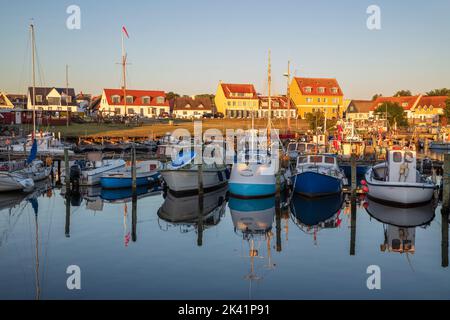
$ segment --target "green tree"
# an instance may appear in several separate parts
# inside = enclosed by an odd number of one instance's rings
[[[447,120],[447,124],[450,120],[450,96],[446,101],[446,105],[444,109],[444,115]]]
[[[401,90],[397,91],[394,95],[394,97],[412,96],[412,94],[410,90]]]
[[[176,98],[180,97],[180,95],[171,91],[172,92],[168,92],[166,95],[166,99],[169,101],[171,101]]]
[[[372,97],[372,101],[375,101],[377,98],[382,97],[382,94],[376,94]]]
[[[431,91],[426,93],[426,95],[431,96],[450,96],[450,89],[446,88],[442,88],[440,89],[435,89]]]
[[[311,130],[316,130],[317,127],[322,127],[323,129],[324,124],[325,120],[324,122],[325,116],[324,118],[324,113],[320,111],[317,112],[309,113],[308,112],[305,116],[305,118],[308,123]]]
[[[380,117],[381,118],[385,118],[386,116],[386,111],[389,124],[392,127],[395,123],[400,127],[404,127],[408,126],[408,122],[403,108],[398,104],[398,103],[386,102],[376,108],[374,112],[375,115]]]

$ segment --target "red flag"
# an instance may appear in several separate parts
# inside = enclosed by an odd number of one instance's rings
[[[129,35],[126,28],[125,27],[124,25],[122,28],[122,29],[125,34],[127,37],[128,39],[129,37]]]

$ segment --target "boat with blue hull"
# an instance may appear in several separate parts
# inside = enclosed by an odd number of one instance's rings
[[[136,186],[146,186],[160,179],[160,175],[159,171],[160,167],[160,163],[158,161],[154,161],[144,161],[136,165]],[[105,174],[101,177],[100,181],[102,188],[111,189],[132,188],[132,171],[131,167],[127,167],[125,171],[121,172],[110,172]]]
[[[347,182],[344,172],[338,166],[336,157],[332,155],[311,155],[298,157],[296,169],[292,179],[293,186],[295,193],[310,197],[316,197],[339,193],[342,191],[342,188]]]

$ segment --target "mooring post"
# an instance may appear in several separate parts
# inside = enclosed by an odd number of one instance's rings
[[[197,244],[200,248],[202,246],[203,232],[203,222],[204,200],[204,196],[203,175],[203,160],[202,158],[202,163],[198,165],[198,190],[199,188],[198,195],[198,206],[199,210],[198,215],[199,215],[198,226],[198,235]]]
[[[356,155],[353,153],[352,152],[351,159],[351,191],[352,195],[355,195],[357,186],[357,170]]]
[[[65,178],[66,192],[67,194],[70,190],[70,176],[69,157],[69,149],[65,147],[64,152],[65,171]]]
[[[356,239],[356,215],[357,211],[356,204],[356,196],[352,193],[351,200],[351,223],[350,227],[351,231],[351,235],[350,240],[351,238],[350,247],[350,255],[353,256],[355,255]]]
[[[57,170],[58,178],[57,182],[58,184],[62,184],[61,177],[61,161],[59,158],[57,161]]]
[[[66,238],[70,238],[70,215],[71,211],[70,200],[70,192],[66,187],[66,194],[65,198],[66,202],[66,208],[65,227],[65,234]]]
[[[442,207],[441,216],[442,217],[441,222],[442,234],[441,247],[442,267],[446,268],[447,266],[448,268],[448,262],[449,238],[449,212],[443,208]]]
[[[276,200],[276,244],[276,250],[277,252],[281,252],[282,251],[281,232],[281,210],[280,201],[278,200]]]
[[[137,190],[137,180],[136,161],[136,153],[135,144],[133,143],[131,158],[132,166],[132,192],[133,196],[136,194]]]
[[[448,214],[450,210],[450,154],[446,154],[444,155],[443,176],[443,202],[442,207]]]

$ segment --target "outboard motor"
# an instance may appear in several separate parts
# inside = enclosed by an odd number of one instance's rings
[[[81,168],[79,164],[77,163],[76,163],[70,167],[70,182],[72,186],[79,186],[81,177]]]

